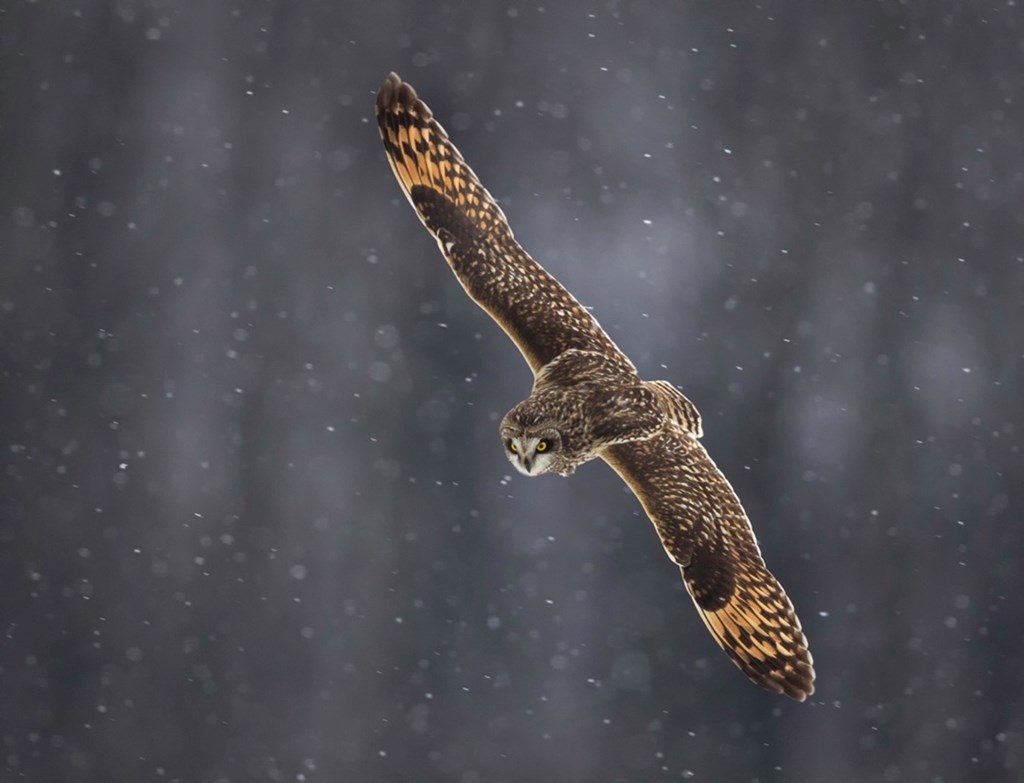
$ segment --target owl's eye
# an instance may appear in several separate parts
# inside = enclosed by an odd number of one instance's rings
[[[536,452],[541,453],[546,451],[549,446],[549,442],[545,439],[539,441],[536,447]]]
[[[518,453],[518,448],[516,444],[513,440],[508,440],[508,449],[513,453]]]

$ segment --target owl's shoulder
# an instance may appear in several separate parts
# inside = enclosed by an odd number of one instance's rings
[[[534,386],[535,391],[559,387],[590,386],[603,386],[609,388],[639,384],[640,380],[635,370],[622,355],[576,349],[571,349],[564,352],[540,369],[537,374]]]

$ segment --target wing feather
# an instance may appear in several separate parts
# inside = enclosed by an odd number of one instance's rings
[[[748,519],[732,487],[694,436],[674,425],[655,438],[611,447],[602,455],[631,488],[652,520],[669,557],[681,567],[684,581],[700,615],[715,640],[752,681],[767,689],[803,701],[814,692],[813,662],[799,621],[782,586],[766,568]]]
[[[624,368],[633,367],[586,309],[522,249],[516,240],[500,207],[480,182],[413,88],[392,72],[379,90],[376,106],[379,129],[390,165],[406,196],[429,231],[434,235],[444,256],[468,294],[509,334],[534,372],[568,349],[599,351],[616,356]]]

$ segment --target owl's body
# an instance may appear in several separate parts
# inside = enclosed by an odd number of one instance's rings
[[[802,701],[813,692],[814,673],[807,643],[788,597],[764,564],[746,516],[733,490],[700,443],[701,419],[692,403],[668,381],[645,381],[587,310],[516,243],[504,215],[410,86],[391,73],[377,95],[377,117],[388,160],[404,192],[467,292],[512,338],[535,374],[533,393],[504,417],[499,429],[507,457],[520,472],[532,476],[553,472],[567,477],[582,463],[601,457],[633,490],[653,523],[670,558],[681,567],[687,588],[712,637],[756,684]]]
[[[549,426],[558,433],[559,443],[546,470],[528,469],[517,460],[512,460],[514,465],[528,475],[538,475],[542,472],[554,472],[564,476],[570,475],[580,464],[601,456],[611,446],[648,440],[671,426],[695,438],[701,435],[699,414],[684,395],[665,381],[642,381],[633,368],[603,353],[570,349],[542,367],[537,375],[532,394],[505,416],[500,427],[503,439],[507,442],[521,433],[539,432]]]

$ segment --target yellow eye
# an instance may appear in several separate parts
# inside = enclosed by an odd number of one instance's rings
[[[508,442],[508,446],[509,450],[513,453],[517,453],[518,452],[518,448],[515,442],[511,440]]]
[[[536,447],[536,452],[540,453],[545,452],[548,448],[548,440],[540,440]]]

